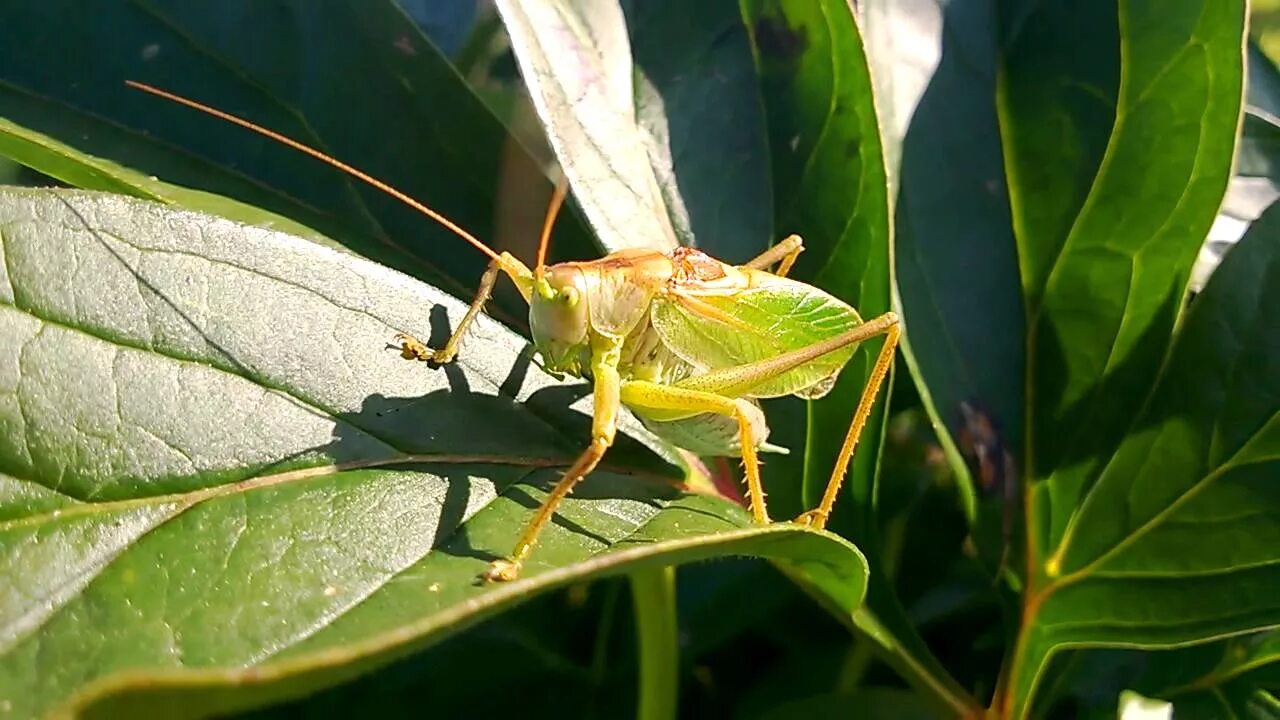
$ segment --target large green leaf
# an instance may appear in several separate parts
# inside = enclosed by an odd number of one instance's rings
[[[788,3],[765,0],[743,3],[743,17],[751,29],[767,116],[777,204],[777,228],[804,236],[806,249],[792,274],[850,302],[867,320],[890,309],[889,259],[890,223],[886,169],[866,52],[849,4],[838,0],[816,3]],[[770,440],[805,452],[769,460],[771,476],[804,478],[799,491],[773,488],[772,497],[783,507],[814,507],[822,495],[880,343],[871,341],[860,348],[827,398],[809,403],[772,403],[768,413],[777,430]],[[868,634],[902,673],[958,713],[971,709],[973,703],[927,650],[897,602],[882,563],[874,561],[867,609],[844,619]],[[876,474],[883,424],[882,403],[865,429],[832,524],[879,560]]]
[[[495,188],[512,157],[525,155],[447,62],[393,2],[303,1],[200,3],[106,0],[87,12],[76,2],[57,0],[46,3],[17,3],[7,9],[0,30],[0,116],[89,155],[104,158],[162,180],[231,197],[303,223],[380,262],[455,289],[474,286],[485,261],[448,232],[371,189],[271,141],[124,87],[125,79],[145,81],[235,113],[324,150],[420,198],[483,239],[494,241],[502,198]],[[97,188],[95,165],[55,150],[34,166],[72,184]],[[573,254],[588,253],[591,246],[579,224],[567,216],[555,246]],[[548,192],[545,182],[527,191]],[[185,205],[185,198],[165,198]]]
[[[1056,621],[1035,583],[1061,568],[1048,561],[1084,496],[1133,425],[1162,364],[1184,295],[1188,272],[1223,195],[1240,108],[1243,4],[1186,5],[1175,10],[1160,2],[1089,3],[1008,1],[991,6],[953,3],[937,14],[940,58],[912,114],[902,151],[896,267],[914,368],[923,382],[922,394],[939,424],[956,423],[958,402],[972,402],[993,420],[1019,471],[1036,484],[1028,490],[1032,584],[1021,629],[1024,644]],[[998,695],[998,709],[1021,715],[1046,657],[1021,652],[1011,661],[1013,703]],[[985,142],[982,128],[992,126],[979,89],[998,76],[997,104],[1012,217],[1012,236],[1002,203],[1001,150]],[[901,14],[872,2],[867,10],[877,48],[904,46],[915,57],[919,46],[903,38]],[[892,80],[904,73],[890,55],[878,75],[891,81],[884,95],[904,105]],[[1118,597],[1072,608],[1084,619],[1090,610],[1104,618]],[[1142,643],[1116,627],[1111,637],[1092,644]],[[997,8],[1001,56],[993,55],[991,8]],[[901,124],[903,110],[890,114]]]
[[[1047,555],[1058,542],[1073,511],[1142,405],[1168,346],[1170,332],[1181,307],[1190,268],[1221,201],[1229,171],[1241,106],[1243,2],[1222,2],[1170,11],[1165,3],[1119,1],[1108,19],[1106,4],[1092,6],[1090,27],[1115,27],[1119,65],[1107,65],[1108,49],[1086,50],[1069,22],[1080,11],[1073,3],[1041,3],[1025,18],[1009,49],[1000,99],[1028,322],[1026,462],[1032,477],[1045,479],[1035,489],[1036,523],[1029,540],[1036,552]],[[1048,66],[1048,79],[1034,70]]]
[[[396,330],[440,335],[464,308],[460,302],[377,265],[282,234],[112,195],[8,189],[0,194],[0,555],[0,694],[15,717],[40,714],[59,706],[115,717],[124,713],[176,715],[220,713],[302,695],[376,668],[542,590],[594,575],[728,554],[754,554],[784,562],[846,613],[857,607],[865,588],[866,566],[856,548],[834,536],[785,525],[751,529],[742,508],[717,498],[679,494],[661,479],[667,467],[627,439],[559,513],[517,584],[483,585],[474,580],[488,559],[507,550],[560,466],[578,451],[590,421],[570,406],[583,389],[559,385],[529,364],[523,340],[482,318],[457,364],[438,371],[402,359],[385,344]]]
[[[526,84],[578,201],[603,246],[611,250],[632,247],[666,250],[678,244],[701,247],[727,261],[744,262],[768,246],[772,228],[772,202],[761,107],[745,32],[732,1],[619,3],[614,0],[552,3],[511,0],[498,3]]]
[[[1045,564],[1046,580],[1029,592],[1023,635],[1015,652],[1010,709],[1021,713],[1049,657],[1059,648],[1087,646],[1171,647],[1280,625],[1280,484],[1280,384],[1274,359],[1280,356],[1280,226],[1280,206],[1273,206],[1228,256],[1202,295],[1193,303],[1147,405],[1065,529],[1062,541]]]

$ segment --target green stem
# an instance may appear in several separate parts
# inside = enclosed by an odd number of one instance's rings
[[[639,570],[630,575],[639,651],[639,698],[637,720],[667,720],[676,716],[679,659],[677,617],[675,599],[675,570],[670,566]]]

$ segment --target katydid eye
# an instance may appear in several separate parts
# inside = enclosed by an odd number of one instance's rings
[[[560,294],[561,300],[571,307],[575,306],[578,302],[579,296],[577,289],[571,286],[567,286],[561,289]]]

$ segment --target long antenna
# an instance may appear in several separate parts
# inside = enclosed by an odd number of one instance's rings
[[[126,80],[125,85],[185,106],[234,124],[285,145],[335,168],[404,203],[448,229],[494,260],[499,260],[499,255],[474,236],[449,219],[403,192],[343,162],[305,144],[236,116],[195,101],[137,81]]]
[[[535,272],[541,276],[542,271],[545,266],[546,256],[553,227],[559,211],[567,194],[567,182],[563,176],[556,182],[544,220],[536,258]]]

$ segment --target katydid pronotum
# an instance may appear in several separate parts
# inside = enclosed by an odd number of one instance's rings
[[[434,350],[407,334],[396,337],[404,357],[441,364],[453,361],[471,324],[484,307],[500,273],[509,277],[529,306],[531,339],[547,370],[592,381],[594,393],[591,439],[587,447],[566,471],[524,529],[510,555],[492,562],[482,576],[489,581],[513,581],[560,502],[595,468],[615,439],[620,408],[625,405],[655,435],[698,455],[742,457],[752,516],[757,523],[769,523],[757,452],[768,449],[768,428],[758,400],[789,395],[813,399],[827,394],[861,342],[882,334],[885,338],[864,388],[819,505],[796,518],[797,523],[824,528],[865,424],[891,364],[901,329],[893,311],[864,322],[855,309],[818,288],[786,278],[803,245],[794,234],[744,265],[733,267],[694,249],[617,251],[597,260],[546,265],[545,258],[552,227],[567,190],[565,183],[557,184],[543,226],[533,270],[507,252],[499,254],[447,218],[383,182],[299,142],[209,106],[130,80],[127,85],[228,121],[303,152],[402,201],[447,228],[491,259],[472,304],[444,346]]]

